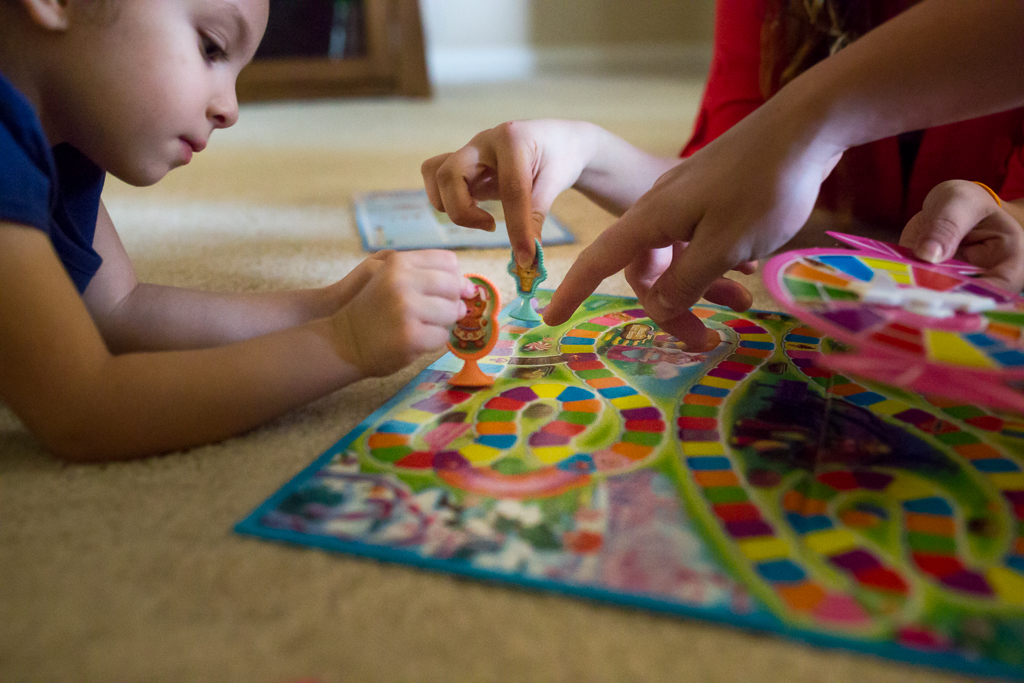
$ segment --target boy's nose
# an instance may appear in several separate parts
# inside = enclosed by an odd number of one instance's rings
[[[238,104],[236,95],[233,86],[228,93],[221,94],[210,102],[207,113],[208,119],[212,121],[215,128],[227,128],[234,125],[238,119]]]

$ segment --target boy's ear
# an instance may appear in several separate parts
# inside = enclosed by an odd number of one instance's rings
[[[20,0],[35,24],[45,29],[55,31],[65,31],[68,27],[68,13],[67,0]]]

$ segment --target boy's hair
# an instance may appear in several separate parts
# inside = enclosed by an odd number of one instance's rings
[[[761,57],[760,84],[763,97],[768,98],[807,69],[843,48],[885,21],[887,7],[894,3],[883,0],[769,0],[761,35]],[[909,7],[917,0],[905,0],[902,4]]]

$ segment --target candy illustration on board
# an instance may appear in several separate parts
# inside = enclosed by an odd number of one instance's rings
[[[870,239],[837,233],[828,234],[855,248],[805,249],[780,254],[767,262],[763,275],[768,289],[785,309],[851,350],[815,356],[827,368],[924,393],[1024,413],[1024,339],[1024,297],[1009,293],[976,278],[981,269],[955,259],[937,265],[920,261],[904,248]]]
[[[539,323],[541,319],[534,309],[532,303],[539,285],[547,279],[547,271],[544,265],[544,257],[542,248],[539,240],[535,240],[535,256],[533,262],[526,266],[520,266],[513,255],[508,265],[508,273],[515,279],[518,298],[509,313],[511,317],[521,321]]]
[[[465,276],[476,285],[474,293],[471,297],[463,299],[467,307],[467,314],[456,322],[450,333],[448,347],[454,354],[465,361],[462,370],[450,378],[449,383],[454,386],[476,387],[493,385],[494,378],[480,370],[477,360],[487,355],[498,340],[498,327],[497,318],[500,307],[500,296],[494,285],[487,279],[479,275]]]

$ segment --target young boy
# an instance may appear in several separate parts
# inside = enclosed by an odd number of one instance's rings
[[[74,460],[110,460],[158,453],[225,438],[361,378],[392,373],[425,352],[445,345],[449,326],[466,312],[460,297],[473,289],[450,252],[383,253],[370,257],[339,282],[322,289],[250,295],[211,294],[139,283],[99,195],[107,172],[135,185],[150,185],[203,149],[213,131],[233,125],[239,115],[233,86],[240,69],[252,58],[267,21],[267,0],[0,0],[0,301],[0,396],[55,455]],[[368,319],[376,331],[371,339],[359,334]]]

